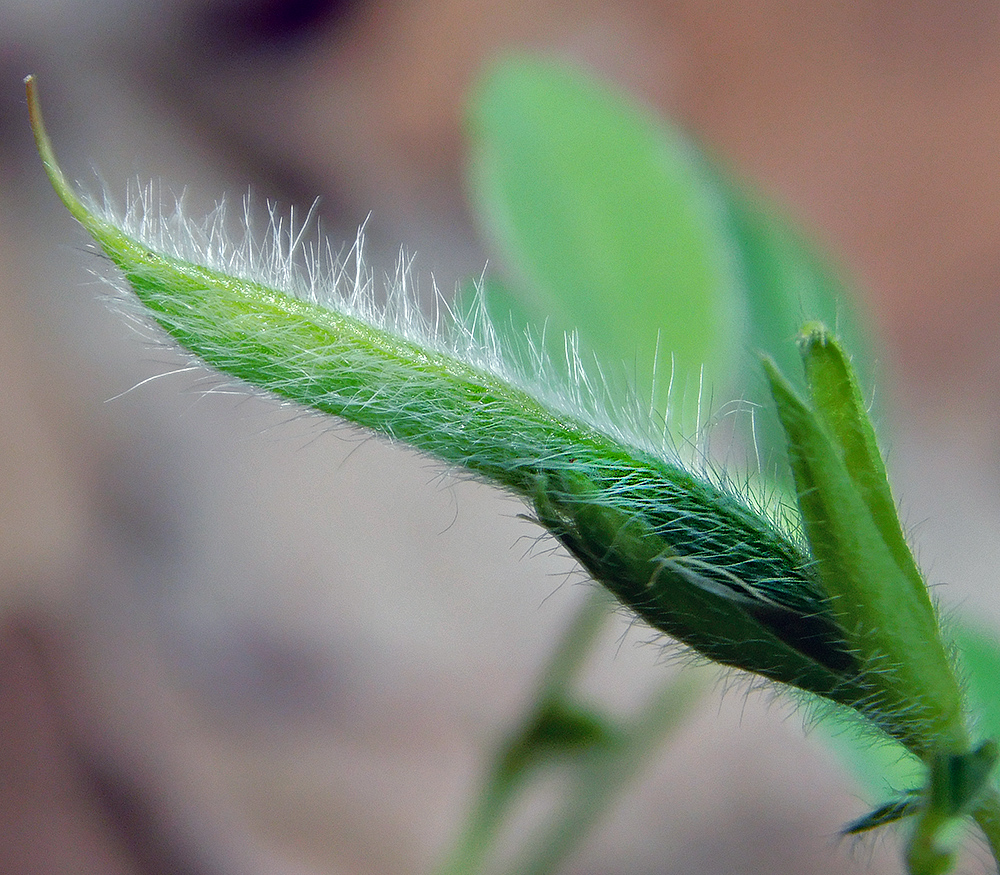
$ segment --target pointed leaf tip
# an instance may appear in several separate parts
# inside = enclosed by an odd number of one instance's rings
[[[36,76],[30,73],[24,80],[30,123],[38,152],[47,176],[57,195],[74,218],[78,221],[92,234],[108,229],[107,224],[99,219],[82,201],[66,178],[56,158],[43,118]]]

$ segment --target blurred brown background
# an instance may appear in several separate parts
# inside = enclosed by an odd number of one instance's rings
[[[945,606],[1000,626],[995,570],[1000,564],[1000,8],[989,2],[730,3],[257,0],[2,0],[0,21],[0,873],[408,873],[429,871],[457,827],[485,752],[530,693],[534,670],[581,595],[564,557],[549,554],[511,501],[482,486],[452,481],[424,459],[260,399],[213,393],[205,373],[170,374],[188,362],[133,332],[99,300],[98,262],[48,187],[30,142],[21,78],[37,72],[51,133],[67,172],[94,188],[92,167],[119,197],[135,174],[187,189],[188,212],[200,216],[225,191],[306,206],[318,193],[326,231],[349,240],[369,212],[369,253],[377,268],[390,267],[401,244],[443,288],[481,270],[487,256],[471,229],[462,189],[462,98],[482,65],[505,50],[542,50],[592,67],[677,118],[810,225],[858,277],[878,337],[892,474],[922,560]],[[573,862],[571,873],[900,872],[893,841],[853,851],[833,838],[839,824],[865,810],[856,786],[783,703],[714,693]],[[659,649],[619,624],[592,673],[594,695],[625,707],[666,671]]]

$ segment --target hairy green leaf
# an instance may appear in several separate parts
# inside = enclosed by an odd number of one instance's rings
[[[833,339],[823,333],[824,342],[804,341],[802,350],[810,383],[811,406],[803,401],[770,361],[765,363],[775,402],[788,438],[788,452],[806,533],[829,603],[862,666],[862,675],[872,692],[867,714],[915,753],[924,758],[940,750],[961,752],[967,746],[962,699],[924,586],[917,591],[907,566],[901,568],[894,537],[887,543],[884,528],[893,536],[896,529],[873,517],[872,504],[882,514],[888,487],[877,451],[866,442],[871,433],[863,412],[855,403],[854,383],[837,378],[847,358],[829,353]],[[808,336],[816,336],[819,329],[811,329]]]

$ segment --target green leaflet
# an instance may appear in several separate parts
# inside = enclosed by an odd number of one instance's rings
[[[831,607],[862,666],[859,680],[871,689],[867,706],[858,709],[927,763],[927,781],[922,790],[912,789],[847,827],[847,832],[862,832],[909,816],[912,820],[905,861],[910,875],[942,875],[952,869],[960,836],[971,816],[983,831],[997,860],[1000,853],[1000,800],[991,782],[999,752],[993,739],[971,747],[965,724],[965,704],[925,585],[906,544],[853,370],[837,341],[821,325],[810,325],[801,334],[800,343],[810,403],[802,401],[772,363],[765,363],[780,418],[788,437],[788,450],[806,534]],[[956,637],[966,650],[962,664],[976,703],[995,701],[996,643],[956,626]],[[978,732],[995,732],[995,704],[986,705]]]
[[[557,63],[517,57],[496,65],[471,98],[469,113],[469,190],[480,222],[497,245],[515,290],[546,327],[551,358],[561,364],[564,333],[576,332],[587,360],[593,354],[617,388],[626,386],[662,417],[672,401],[670,424],[680,435],[694,431],[702,378],[709,389],[723,391],[732,387],[738,353],[745,338],[746,302],[741,298],[740,269],[729,231],[727,208],[711,181],[708,163],[686,138],[662,120],[579,71]],[[667,375],[656,381],[656,369]]]
[[[806,329],[800,342],[811,402],[805,404],[770,362],[765,363],[776,405],[788,438],[788,450],[805,530],[830,605],[862,666],[863,681],[872,693],[866,714],[924,760],[940,751],[959,753],[967,748],[962,697],[941,638],[933,606],[904,542],[874,438],[847,361],[835,340],[819,325]]]
[[[211,365],[250,384],[398,440],[518,494],[533,505],[542,521],[584,564],[594,577],[653,625],[712,658],[852,705],[861,693],[853,678],[855,666],[805,556],[774,524],[724,488],[691,474],[665,453],[658,454],[615,427],[571,410],[573,398],[544,402],[546,388],[518,378],[500,361],[451,346],[429,333],[393,331],[393,326],[346,306],[335,290],[327,302],[297,297],[294,290],[265,285],[248,275],[254,258],[246,258],[234,276],[217,264],[200,264],[162,250],[159,224],[143,240],[124,232],[80,202],[59,170],[41,122],[35,93],[29,83],[29,99],[39,150],[57,193],[123,273],[130,287],[170,336]]]
[[[732,397],[757,404],[755,435],[764,449],[780,445],[783,437],[751,355],[756,349],[769,352],[787,375],[795,361],[791,340],[807,317],[836,324],[858,358],[868,348],[851,306],[851,296],[837,272],[774,206],[739,184],[687,135],[582,70],[532,58],[512,57],[491,68],[471,96],[468,108],[470,152],[467,186],[477,219],[496,248],[505,280],[503,294],[486,300],[501,333],[510,325],[516,335],[524,323],[545,324],[552,360],[563,361],[563,330],[576,331],[583,349],[595,356],[612,376],[627,362],[629,390],[662,414],[669,399],[674,402],[670,425],[676,435],[687,436],[694,428],[692,410],[704,365],[704,386],[717,408]],[[658,340],[660,378],[652,371]],[[687,419],[677,417],[683,405]]]
[[[936,620],[927,587],[905,540],[889,485],[884,464],[877,446],[875,433],[867,413],[856,376],[841,347],[822,325],[814,323],[803,327],[800,337],[800,345],[806,378],[814,408],[823,425],[839,447],[848,474],[869,511],[882,539],[892,555],[901,574],[910,584],[911,596],[936,630]]]

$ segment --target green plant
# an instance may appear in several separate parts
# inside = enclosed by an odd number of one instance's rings
[[[140,191],[122,215],[76,194],[55,162],[30,76],[27,96],[39,152],[56,193],[116,266],[152,318],[185,349],[234,378],[400,441],[520,496],[540,523],[617,599],[653,627],[715,662],[751,673],[846,713],[920,764],[919,782],[846,829],[860,833],[905,818],[911,823],[905,859],[913,875],[947,872],[954,859],[953,826],[972,817],[1000,861],[1000,797],[993,782],[998,725],[996,700],[967,701],[923,578],[907,546],[854,369],[841,341],[817,321],[799,331],[798,364],[787,338],[802,310],[853,330],[839,303],[841,283],[799,235],[704,158],[682,135],[572,70],[521,60],[497,68],[474,98],[470,116],[473,187],[485,227],[508,257],[510,279],[444,308],[445,331],[421,317],[406,294],[403,274],[384,308],[373,305],[358,243],[348,265],[306,245],[301,230],[272,219],[272,237],[263,244],[229,245],[222,210],[197,226]],[[572,693],[573,679],[608,606],[597,596],[586,605],[554,654],[531,711],[499,751],[469,823],[441,873],[479,872],[505,815],[539,764],[568,761],[578,786],[514,871],[549,873],[655,742],[676,722],[693,690],[686,681],[671,683],[629,722],[583,708]],[[761,434],[785,441],[791,477],[737,486],[680,438],[701,426],[704,379],[754,399],[755,384],[739,381],[748,364],[732,350],[762,348],[766,390],[778,417]],[[988,638],[970,644],[964,670],[973,689],[1000,666],[996,645]],[[656,380],[659,349],[672,353],[671,381]],[[526,334],[522,325],[543,323],[530,302],[541,300],[550,329]],[[634,356],[636,372],[618,374],[612,363]],[[781,498],[784,481],[794,493],[799,516]]]

